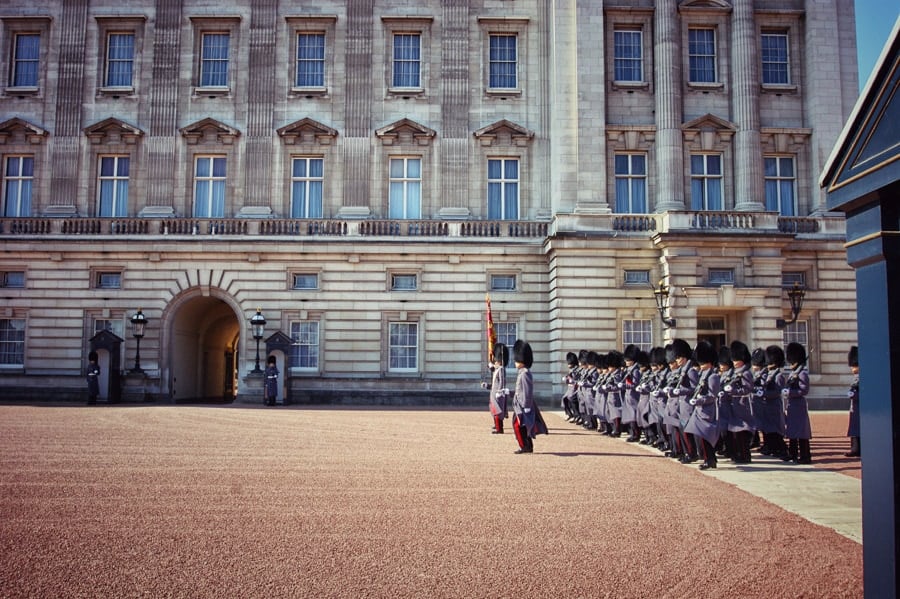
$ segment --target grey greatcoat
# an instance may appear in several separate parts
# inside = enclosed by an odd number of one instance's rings
[[[859,378],[857,374],[848,392],[848,397],[850,398],[849,419],[847,437],[860,437],[859,389]]]
[[[731,413],[727,425],[727,429],[732,432],[747,431],[753,431],[756,427],[754,415],[754,406],[751,399],[753,394],[754,378],[749,366],[745,364],[738,368],[735,368],[725,390],[731,396]]]
[[[623,414],[624,373],[622,369],[616,369],[608,373],[604,387],[606,394],[606,417],[607,421],[612,422],[617,419],[621,419]]]
[[[594,394],[593,387],[597,381],[598,372],[596,368],[590,367],[585,367],[582,372],[582,376],[578,384],[578,391],[579,409],[580,413],[587,415],[593,415],[594,411]]]
[[[724,372],[719,371],[720,389],[717,395],[718,421],[719,437],[727,437],[728,431],[728,427],[732,412],[732,395],[725,389],[730,389],[731,380],[735,372],[733,367]]]
[[[692,411],[684,429],[685,433],[692,434],[705,440],[714,446],[718,443],[719,435],[717,412],[717,396],[720,389],[720,377],[714,368],[708,368],[700,373],[696,387],[688,402],[689,406],[693,402]]]
[[[785,437],[789,439],[810,439],[812,436],[806,396],[809,390],[809,374],[805,365],[801,365],[788,372],[782,394],[784,398],[785,405],[786,421]]]
[[[623,383],[624,387],[622,391],[623,397],[621,415],[622,423],[626,424],[634,422],[641,424],[639,417],[638,408],[641,397],[641,393],[638,387],[641,381],[641,372],[638,364],[636,363],[625,369]]]
[[[504,419],[508,418],[507,397],[503,390],[507,390],[506,370],[503,366],[495,367],[492,376],[492,382],[490,390],[490,399],[489,401],[490,411],[493,416],[500,416]]]
[[[784,376],[780,368],[769,368],[766,372],[766,376],[762,389],[762,408],[761,413],[757,415],[757,429],[764,433],[776,433],[783,436],[785,429],[785,424],[783,404],[781,393],[784,383]]]

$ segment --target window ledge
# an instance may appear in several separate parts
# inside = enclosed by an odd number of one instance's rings
[[[328,98],[328,87],[301,87],[295,86],[290,89],[289,95],[292,97],[307,97],[305,98],[317,97]]]
[[[781,95],[782,94],[796,94],[798,90],[797,85],[791,84],[761,84],[760,89],[761,93]]]
[[[715,91],[724,89],[724,83],[720,82],[688,82],[688,88],[700,91]]]
[[[625,90],[629,91],[638,90],[649,90],[649,82],[643,81],[612,81],[612,88],[615,90]]]
[[[408,88],[400,87],[392,87],[387,90],[388,96],[403,97],[410,97],[414,96],[419,97],[425,95],[425,89],[420,87],[412,87]]]
[[[123,86],[121,87],[101,87],[97,89],[97,96],[111,97],[132,96],[135,94],[135,89],[131,86]]]
[[[35,86],[10,86],[5,88],[5,95],[10,96],[36,96],[40,93],[40,88]]]
[[[517,88],[487,88],[485,91],[486,95],[492,97],[497,97],[502,99],[506,97],[518,97],[522,96],[522,90]]]
[[[193,97],[207,96],[208,97],[227,97],[231,95],[231,88],[227,86],[210,86],[206,87],[193,87]]]

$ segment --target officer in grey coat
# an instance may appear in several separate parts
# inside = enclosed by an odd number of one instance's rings
[[[849,421],[847,436],[850,437],[851,443],[850,451],[844,454],[847,457],[859,457],[861,454],[860,431],[859,394],[859,370],[858,347],[853,345],[848,353],[848,365],[854,378],[852,383],[848,392],[848,396],[850,400]]]
[[[808,409],[808,403],[806,397],[810,389],[809,374],[806,364],[807,356],[805,350],[801,344],[792,341],[785,349],[785,353],[790,369],[786,376],[782,394],[785,406],[785,437],[789,440],[788,455],[782,458],[786,461],[791,461],[801,464],[811,464],[810,440],[812,435]]]
[[[754,388],[754,376],[750,368],[751,355],[747,346],[742,341],[733,341],[730,347],[731,356],[733,363],[732,374],[727,384],[723,385],[723,391],[731,397],[731,411],[727,427],[733,439],[732,458],[735,463],[743,464],[751,462],[750,448],[752,436],[756,426],[754,414],[754,404],[752,400]]]
[[[717,361],[717,352],[708,342],[700,341],[695,350],[695,356],[699,369],[697,384],[688,402],[693,408],[685,428],[685,433],[693,436],[703,458],[703,462],[700,466],[700,470],[713,469],[717,468],[717,460],[715,448],[719,438],[719,431],[717,409],[717,400],[720,387],[720,378],[715,365]]]

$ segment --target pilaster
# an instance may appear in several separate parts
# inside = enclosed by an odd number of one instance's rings
[[[752,0],[735,0],[733,6],[732,39],[732,79],[730,86],[732,93],[733,118],[738,127],[734,137],[735,165],[735,210],[750,211],[761,211],[765,209],[763,162],[761,151],[759,101],[759,80],[757,32],[754,16]]]
[[[680,32],[677,0],[657,0],[653,23],[657,37],[655,43],[655,67],[654,71],[657,133],[656,137],[657,157],[657,192],[656,211],[683,210],[685,205],[683,173],[684,169],[681,126],[682,116],[682,66],[680,50]]]

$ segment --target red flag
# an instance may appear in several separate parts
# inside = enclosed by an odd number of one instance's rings
[[[486,326],[488,357],[488,363],[493,362],[493,356],[494,346],[497,341],[497,337],[492,315],[490,295],[486,293]]]

